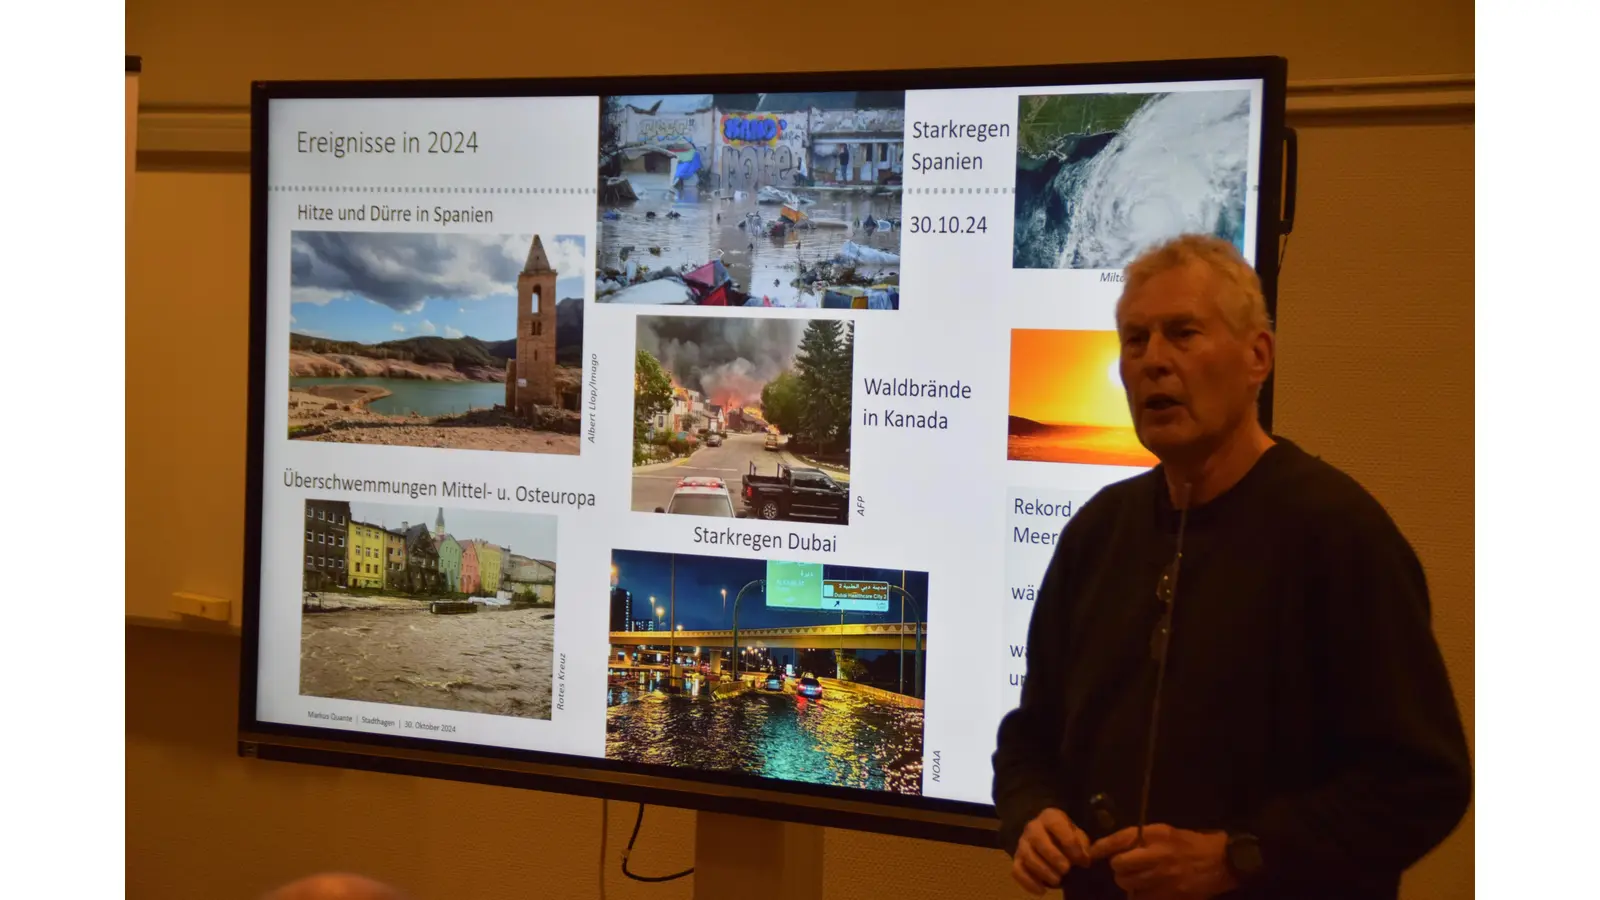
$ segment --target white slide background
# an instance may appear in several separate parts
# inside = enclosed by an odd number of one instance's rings
[[[1259,84],[1243,83],[910,92],[906,104],[906,155],[978,154],[981,169],[904,174],[900,310],[890,311],[628,307],[594,303],[598,98],[277,101],[272,110],[268,204],[267,357],[258,715],[263,721],[395,733],[394,727],[361,724],[363,715],[393,721],[413,714],[391,705],[304,697],[299,694],[301,516],[307,496],[546,514],[559,517],[556,640],[560,704],[548,722],[430,709],[415,716],[456,730],[433,738],[597,757],[603,755],[610,556],[613,549],[755,556],[929,572],[929,635],[924,776],[925,796],[989,803],[995,728],[1016,701],[1032,601],[1019,596],[1042,581],[1052,548],[1014,539],[1018,526],[1058,533],[1067,518],[1019,514],[1020,504],[1045,502],[1079,508],[1099,487],[1137,473],[1138,469],[1006,461],[1010,332],[1016,328],[1110,330],[1118,286],[1094,270],[1014,270],[1011,265],[1016,139],[917,140],[912,121],[1005,123],[1014,136],[1019,94],[1249,87],[1254,92],[1249,170],[1252,188],[1258,175]],[[449,226],[450,231],[587,236],[582,454],[569,456],[287,441],[286,378],[290,308],[290,233],[296,230],[435,231],[427,222],[306,222],[296,216],[300,205],[492,208],[494,224]],[[705,519],[630,512],[632,378],[636,315],[843,317],[856,322],[851,524],[844,527],[741,521],[737,527],[754,533],[838,535],[836,552],[763,552],[694,544],[691,530]],[[509,491],[511,500],[407,499],[288,488],[282,479],[287,472],[432,483],[462,479]],[[478,149],[470,154],[327,155],[298,152],[298,132],[420,136],[440,130],[476,133]],[[969,400],[868,397],[863,383],[870,378],[958,382],[971,388]],[[582,508],[516,502],[517,486],[592,494],[596,505]],[[887,410],[943,415],[945,430],[899,429],[885,425]],[[913,233],[913,218],[960,220],[963,233]],[[1246,223],[1246,246],[1254,246],[1254,193]],[[312,712],[355,717],[335,727]]]

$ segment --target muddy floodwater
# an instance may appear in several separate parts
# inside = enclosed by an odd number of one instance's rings
[[[554,610],[530,609],[449,615],[430,615],[422,603],[411,608],[351,609],[306,612],[302,618],[301,693],[305,695],[549,720],[552,706]]]

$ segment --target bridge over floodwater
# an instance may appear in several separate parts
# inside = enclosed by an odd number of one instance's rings
[[[919,637],[925,651],[928,638],[926,626],[917,622],[857,623],[742,629],[737,632],[738,646],[778,649],[814,649],[897,650],[914,648]],[[610,631],[610,644],[615,647],[642,647],[691,646],[732,647],[736,636],[732,629],[715,630],[645,631]]]

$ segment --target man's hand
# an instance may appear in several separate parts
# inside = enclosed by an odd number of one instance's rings
[[[1237,884],[1226,864],[1227,838],[1225,834],[1190,831],[1154,823],[1144,828],[1142,846],[1138,842],[1137,828],[1126,828],[1096,842],[1089,849],[1091,860],[1109,860],[1117,885],[1129,894],[1129,900],[1208,900],[1235,888]]]
[[[1047,888],[1059,887],[1064,876],[1073,865],[1086,866],[1090,863],[1089,842],[1086,834],[1071,822],[1067,815],[1059,809],[1049,808],[1042,812],[1027,824],[1021,836],[1014,857],[1012,873],[1015,880],[1032,895],[1042,895]]]

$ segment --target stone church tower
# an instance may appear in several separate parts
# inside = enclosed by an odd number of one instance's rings
[[[556,272],[550,265],[539,237],[535,236],[526,261],[517,281],[517,321],[516,358],[508,364],[507,407],[520,415],[531,416],[533,406],[560,406],[555,378],[557,318]]]

